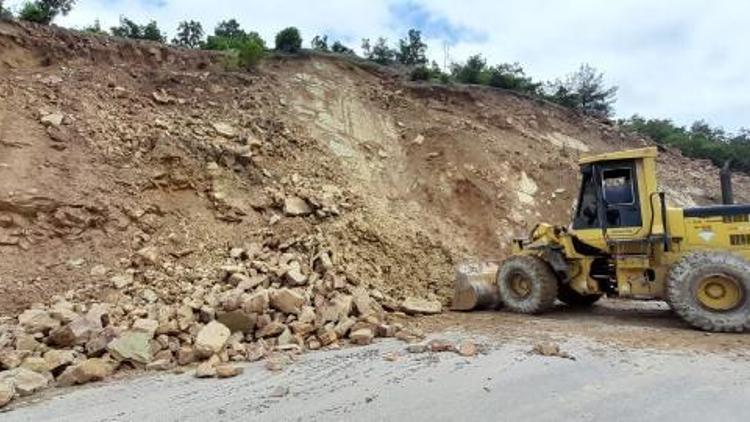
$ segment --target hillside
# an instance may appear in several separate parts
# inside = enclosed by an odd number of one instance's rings
[[[536,221],[566,222],[576,187],[577,159],[580,155],[645,145],[645,140],[634,139],[605,124],[582,117],[559,107],[500,90],[408,83],[390,70],[330,56],[272,57],[253,73],[224,72],[219,55],[84,35],[66,31],[6,23],[0,24],[0,209],[0,312],[7,314],[75,288],[100,300],[109,293],[111,275],[132,268],[137,250],[158,250],[159,269],[130,271],[168,284],[185,277],[211,277],[213,269],[226,261],[228,249],[254,243],[315,254],[329,250],[343,278],[399,301],[410,294],[448,298],[455,265],[465,260],[501,259],[511,238],[526,232]],[[671,151],[662,154],[660,172],[671,200],[680,204],[715,202],[718,190],[718,170],[706,163],[687,160]],[[748,199],[748,177],[737,176],[736,187],[738,199]],[[303,210],[284,210],[285,202]]]

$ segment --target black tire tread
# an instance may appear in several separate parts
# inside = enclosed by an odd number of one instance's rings
[[[750,263],[741,257],[728,252],[710,251],[702,251],[688,254],[676,263],[671,268],[666,281],[666,299],[671,308],[685,321],[692,326],[706,331],[719,332],[742,332],[750,329],[750,284]],[[713,312],[702,307],[693,296],[690,278],[698,271],[708,266],[725,269],[740,274],[740,280],[745,290],[744,301],[737,310],[729,313]]]
[[[557,278],[547,263],[539,257],[518,255],[505,260],[498,271],[497,280],[500,297],[504,307],[513,312],[528,314],[537,314],[546,312],[552,309],[558,294],[558,282]],[[516,271],[521,271],[527,274],[536,287],[528,299],[518,300],[508,291],[507,280],[510,273]]]

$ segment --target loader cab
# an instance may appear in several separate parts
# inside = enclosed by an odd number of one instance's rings
[[[656,183],[655,166],[656,148],[640,149],[600,155],[586,158],[581,161],[581,186],[576,209],[572,218],[572,227],[578,239],[587,244],[603,251],[609,250],[609,244],[613,241],[631,241],[648,238],[655,233],[664,232],[660,219],[654,217],[654,212],[660,212]]]

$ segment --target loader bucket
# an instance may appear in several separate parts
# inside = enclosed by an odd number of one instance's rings
[[[483,263],[479,264],[463,264],[458,267],[454,284],[454,295],[451,306],[451,310],[466,311],[477,309],[495,309],[499,307],[500,303],[496,280],[496,274],[498,270],[498,265],[494,263]]]

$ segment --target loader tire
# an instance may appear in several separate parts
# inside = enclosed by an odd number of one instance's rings
[[[558,289],[558,294],[557,299],[571,307],[582,308],[590,307],[603,296],[599,294],[593,295],[582,295],[576,291],[567,284],[561,284]]]
[[[750,263],[741,257],[725,252],[699,252],[689,254],[673,265],[666,280],[666,299],[670,306],[681,318],[694,327],[707,331],[722,332],[740,332],[750,329]]]
[[[501,301],[508,310],[519,313],[532,314],[542,313],[551,310],[553,306],[558,293],[558,280],[547,263],[541,259],[533,256],[513,256],[504,261],[497,275],[498,289]]]

